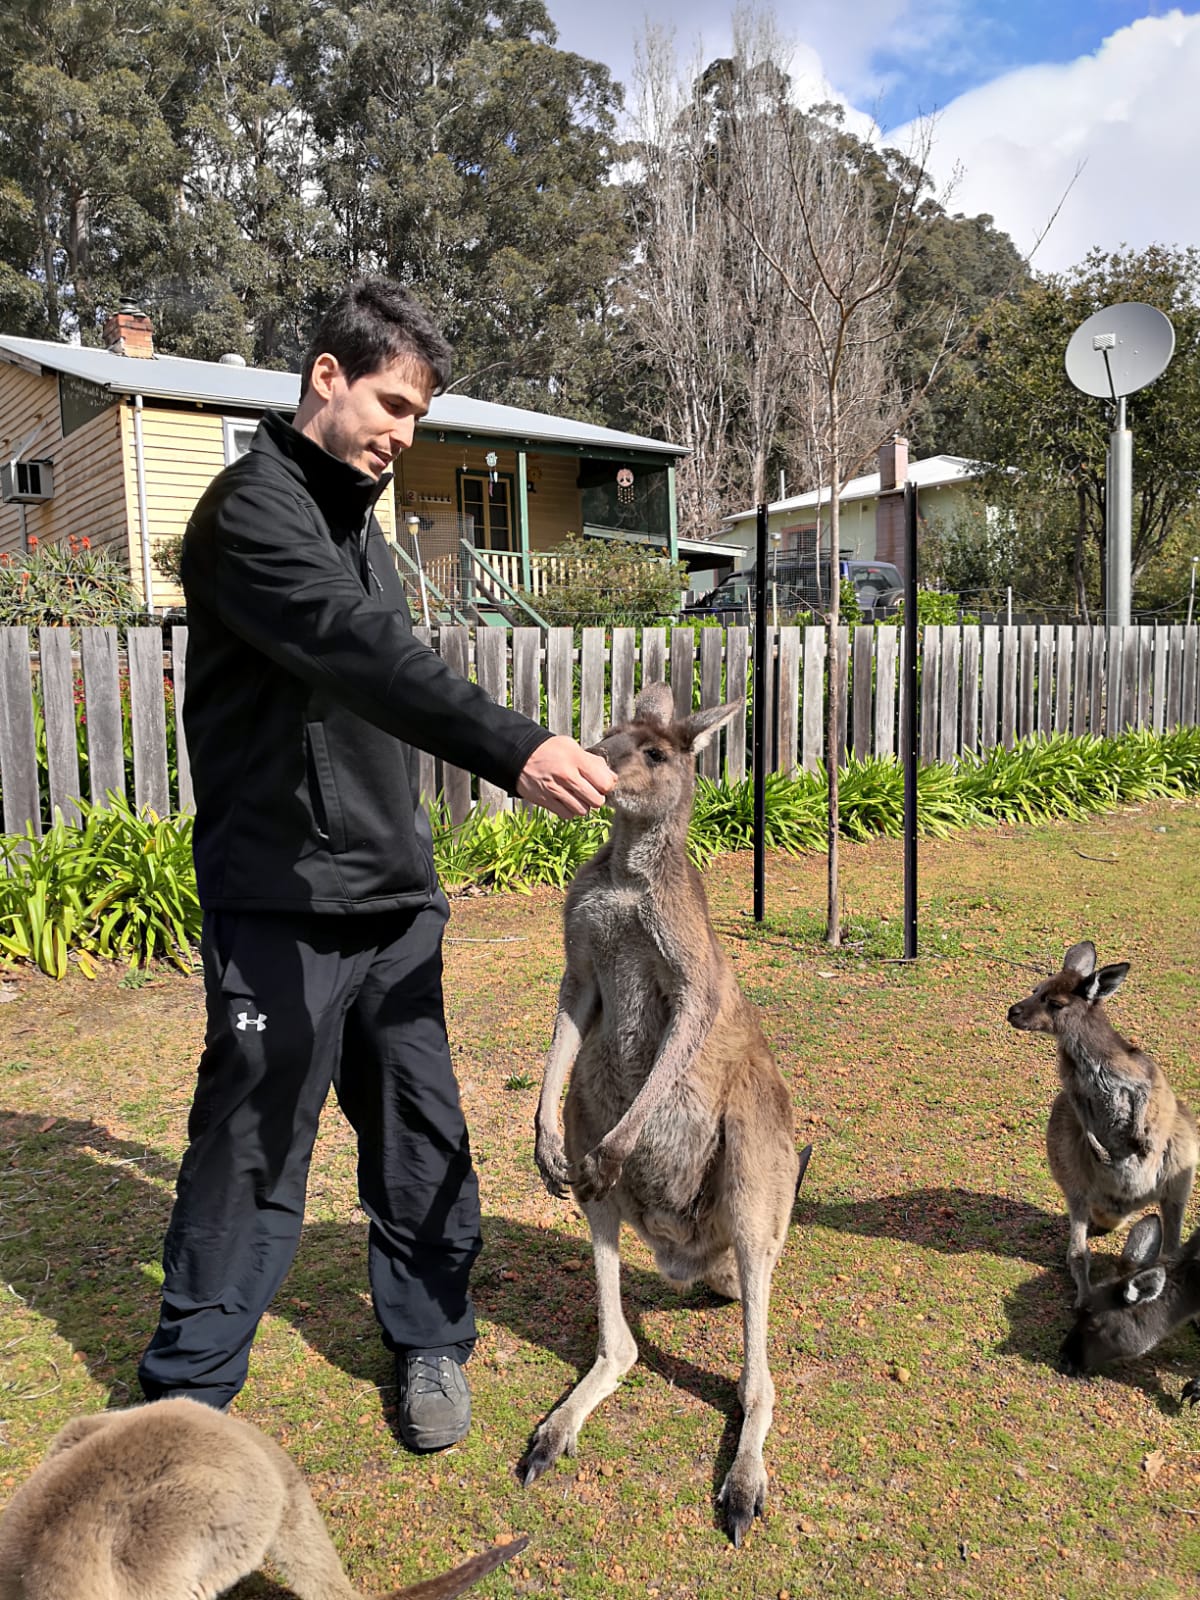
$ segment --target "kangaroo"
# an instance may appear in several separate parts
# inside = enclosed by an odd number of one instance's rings
[[[1093,1291],[1061,1346],[1059,1361],[1062,1370],[1073,1377],[1093,1372],[1110,1361],[1140,1356],[1154,1348],[1179,1326],[1200,1316],[1200,1228],[1192,1235],[1176,1260],[1165,1267],[1158,1264],[1164,1233],[1157,1213],[1143,1218],[1131,1229],[1121,1256],[1121,1275]],[[1192,1378],[1183,1387],[1182,1398],[1193,1404],[1200,1400],[1200,1379]]]
[[[1058,1069],[1062,1088],[1052,1104],[1047,1133],[1047,1153],[1052,1174],[1067,1200],[1070,1222],[1067,1262],[1076,1286],[1076,1308],[1084,1306],[1090,1294],[1088,1231],[1109,1231],[1143,1206],[1160,1201],[1167,1253],[1173,1255],[1179,1251],[1183,1218],[1193,1184],[1198,1152],[1197,1124],[1188,1108],[1177,1100],[1161,1070],[1151,1058],[1117,1033],[1108,1021],[1103,1004],[1123,983],[1130,963],[1117,963],[1097,969],[1094,944],[1083,940],[1067,950],[1062,971],[1041,983],[1028,998],[1009,1007],[1008,1022],[1017,1029],[1050,1033],[1058,1039]]]
[[[298,1468],[281,1448],[252,1425],[187,1398],[175,1397],[128,1409],[74,1418],[53,1438],[47,1456],[0,1516],[0,1600],[214,1600],[270,1558],[282,1568],[300,1600],[358,1600]],[[441,1577],[398,1590],[381,1600],[450,1600],[524,1547],[524,1537],[483,1553]]]
[[[670,688],[656,683],[639,694],[631,723],[611,729],[597,747],[619,779],[607,798],[615,813],[609,839],[574,877],[564,905],[565,965],[536,1118],[536,1163],[551,1194],[574,1192],[590,1224],[598,1289],[599,1349],[593,1368],[535,1431],[517,1474],[528,1486],[564,1452],[573,1453],[582,1422],[636,1362],[638,1350],[620,1305],[619,1232],[626,1221],[650,1247],[662,1276],[681,1288],[700,1278],[720,1294],[743,1302],[744,1365],[738,1389],[744,1415],[736,1456],[719,1494],[735,1547],[764,1508],[767,1484],[761,1449],[772,1419],[774,1389],[767,1362],[767,1318],[771,1277],[785,1241],[792,1205],[811,1147],[797,1157],[789,1092],[712,928],[702,881],[685,852],[695,784],[695,755],[741,707],[732,703],[675,721]],[[559,1129],[561,1089],[572,1066],[570,1084]]]

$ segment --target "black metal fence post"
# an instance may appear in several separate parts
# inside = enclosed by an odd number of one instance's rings
[[[765,766],[767,696],[766,629],[767,548],[768,540],[768,506],[763,502],[757,506],[755,589],[752,740],[754,861],[753,870],[753,914],[756,922],[762,922],[765,914]]]
[[[904,488],[905,563],[903,707],[901,721],[904,793],[904,960],[914,960],[917,955],[917,864],[918,678],[917,648],[918,634],[917,598],[917,488],[911,481]]]

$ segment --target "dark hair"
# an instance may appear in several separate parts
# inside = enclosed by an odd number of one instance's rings
[[[423,306],[395,281],[382,277],[368,277],[349,283],[326,310],[309,344],[302,369],[301,398],[307,392],[314,363],[323,352],[335,356],[349,382],[379,370],[397,357],[415,356],[428,366],[435,377],[435,392],[443,391],[450,379],[451,348]]]

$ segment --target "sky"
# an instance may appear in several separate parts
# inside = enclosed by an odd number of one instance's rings
[[[833,98],[861,116],[850,123],[862,130],[873,119],[887,144],[911,149],[915,119],[934,118],[930,165],[940,196],[952,213],[989,213],[1041,273],[1069,270],[1092,248],[1200,245],[1200,4],[1165,6],[1150,0],[778,0],[773,10],[780,33],[793,42],[792,69],[804,103]],[[628,91],[646,23],[673,31],[680,62],[709,60],[729,51],[731,4],[719,0],[546,0],[561,47],[605,63]]]

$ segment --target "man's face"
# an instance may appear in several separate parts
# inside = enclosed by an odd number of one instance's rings
[[[315,361],[310,379],[310,391],[321,403],[301,429],[331,454],[377,480],[386,471],[401,451],[412,445],[417,421],[427,413],[436,383],[432,372],[418,356],[399,356],[380,369],[349,382],[335,356],[322,354]]]

